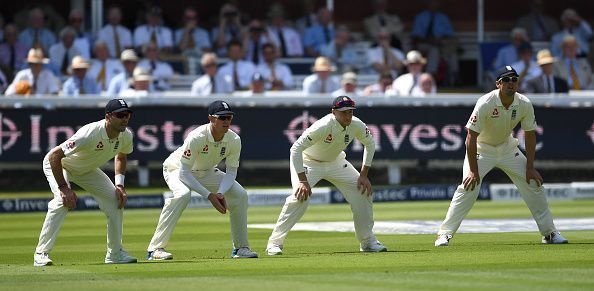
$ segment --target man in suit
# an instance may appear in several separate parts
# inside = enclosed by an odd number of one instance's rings
[[[388,36],[390,40],[390,45],[395,48],[402,49],[401,44],[401,40],[404,30],[404,26],[398,16],[394,14],[389,14],[387,10],[388,1],[384,0],[375,0],[373,2],[375,14],[365,18],[364,22],[365,30],[370,40],[377,40],[380,36],[380,29],[384,29],[388,31]]]
[[[571,35],[566,35],[562,43],[562,49],[563,53],[562,57],[556,60],[553,66],[553,71],[554,75],[558,76],[567,81],[567,84],[571,90],[588,90],[594,88],[594,80],[592,76],[592,70],[587,58],[577,58],[577,55],[579,44],[575,36]]]
[[[524,84],[523,91],[527,93],[566,93],[569,89],[566,81],[558,77],[553,75],[553,65],[555,62],[555,58],[553,57],[548,49],[542,49],[537,54],[537,63],[541,68],[542,74],[534,78],[527,80]]]

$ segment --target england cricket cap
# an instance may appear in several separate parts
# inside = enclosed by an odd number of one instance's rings
[[[133,112],[129,108],[126,102],[122,99],[111,99],[107,104],[105,108],[105,112],[108,113],[115,113],[125,111]]]
[[[356,109],[355,104],[355,103],[350,97],[346,96],[339,96],[334,99],[332,109],[334,109],[340,111],[352,110]]]
[[[498,80],[502,78],[503,77],[509,77],[514,76],[519,77],[519,76],[515,69],[508,65],[501,68],[497,71],[497,76],[496,80]]]
[[[208,114],[211,115],[233,115],[234,113],[231,109],[227,102],[219,100],[212,102],[208,107]]]

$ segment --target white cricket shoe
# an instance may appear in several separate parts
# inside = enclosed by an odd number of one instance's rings
[[[173,259],[173,255],[165,250],[164,248],[159,248],[155,250],[147,253],[147,260],[169,260]]]
[[[258,258],[258,254],[252,251],[251,251],[249,247],[242,247],[240,248],[234,249],[232,252],[232,258]]]
[[[43,266],[48,266],[53,265],[53,261],[50,258],[48,253],[35,253],[34,256],[34,266],[38,267]]]
[[[452,235],[446,234],[440,234],[442,235],[438,235],[436,240],[435,241],[434,245],[437,247],[442,246],[447,246],[449,245],[449,241],[452,237]]]
[[[129,255],[126,251],[122,249],[114,254],[107,254],[104,262],[107,264],[117,264],[136,263],[138,259],[134,257]]]
[[[266,250],[267,255],[272,256],[278,255],[282,255],[283,251],[282,249],[282,245],[269,245]]]
[[[369,243],[361,243],[360,246],[360,251],[363,252],[386,252],[387,250],[387,248],[382,244],[378,241],[377,240]]]
[[[555,231],[544,237],[542,239],[542,243],[545,244],[563,244],[568,243],[568,240],[561,235],[558,231]]]

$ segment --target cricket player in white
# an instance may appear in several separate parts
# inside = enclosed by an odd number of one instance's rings
[[[482,179],[491,170],[496,167],[504,171],[518,188],[519,192],[530,210],[538,226],[540,232],[543,236],[542,243],[567,243],[568,241],[556,230],[544,191],[542,177],[534,167],[536,138],[535,132],[536,124],[533,107],[529,99],[525,96],[516,92],[519,84],[519,77],[516,71],[510,66],[506,66],[499,71],[496,83],[497,88],[479,99],[467,124],[466,153],[463,170],[463,182],[457,187],[445,218],[439,230],[434,246],[447,246],[450,240],[473,205],[478,196]],[[511,135],[518,122],[525,133],[525,140],[526,156],[518,149],[519,141]]]
[[[322,178],[335,185],[342,193],[352,208],[356,236],[360,244],[360,250],[366,252],[379,252],[388,250],[376,238],[373,231],[372,187],[367,175],[375,152],[375,143],[364,122],[352,115],[356,103],[347,96],[339,96],[333,102],[332,113],[327,115],[313,124],[303,133],[290,149],[290,162],[291,180],[294,193],[287,198],[268,242],[266,251],[268,255],[282,255],[284,240],[288,233],[304,214],[308,205],[308,198],[311,194],[311,187],[315,186]],[[356,137],[364,146],[363,163],[360,173],[346,160],[344,150]]]
[[[229,210],[233,247],[232,258],[257,258],[257,254],[251,251],[248,244],[247,221],[248,200],[246,190],[235,180],[237,173],[241,148],[241,139],[236,133],[229,129],[234,114],[227,103],[223,101],[215,101],[208,106],[208,118],[210,123],[203,125],[190,132],[182,145],[167,158],[163,164],[163,173],[165,181],[173,193],[173,197],[166,200],[153,237],[147,249],[147,260],[165,260],[172,259],[174,255],[164,250],[183,211],[187,206],[191,197],[191,189],[209,200],[217,211],[224,214]],[[225,158],[227,172],[224,173],[215,167]]]
[[[58,233],[69,210],[75,208],[77,197],[70,187],[72,181],[91,194],[98,203],[101,210],[107,217],[107,252],[104,263],[135,263],[137,259],[127,254],[122,247],[123,211],[127,198],[124,186],[124,176],[127,164],[127,155],[133,151],[133,136],[127,126],[132,113],[125,101],[121,99],[113,99],[108,102],[105,109],[105,119],[85,125],[66,141],[51,150],[45,157],[43,161],[43,170],[54,196],[48,205],[48,211],[40,235],[34,258],[34,266],[44,266],[53,264],[49,254],[56,242]],[[115,171],[115,185],[99,167],[103,165],[114,157]]]

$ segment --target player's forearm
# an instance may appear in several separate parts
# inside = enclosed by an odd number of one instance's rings
[[[119,155],[115,157],[114,162],[114,170],[116,175],[121,174],[121,175],[125,175],[127,167],[127,159],[125,156],[123,157]]]
[[[368,172],[370,167],[365,165],[363,165],[360,172],[360,176],[363,176],[367,177],[368,176]]]
[[[469,133],[466,140],[465,145],[466,143],[466,152],[467,158],[469,165],[470,170],[473,172],[478,173],[477,152],[477,142],[476,137],[474,137]]]
[[[236,167],[230,167],[229,169],[228,167],[226,173],[221,182],[218,191],[218,193],[225,194],[233,185],[237,176],[237,172],[238,168]]]
[[[375,152],[375,144],[373,143],[369,145],[367,145],[365,146],[363,156],[363,165],[369,167],[371,166]]]
[[[65,155],[62,149],[58,146],[53,149],[52,150],[49,156],[49,161],[52,171],[55,180],[59,187],[60,186],[67,185],[67,183],[64,177],[63,172],[63,168],[61,162],[61,161],[65,156]]]
[[[535,131],[526,131],[525,134],[525,144],[527,163],[526,167],[529,169],[534,168],[535,152],[536,142],[536,138]]]

